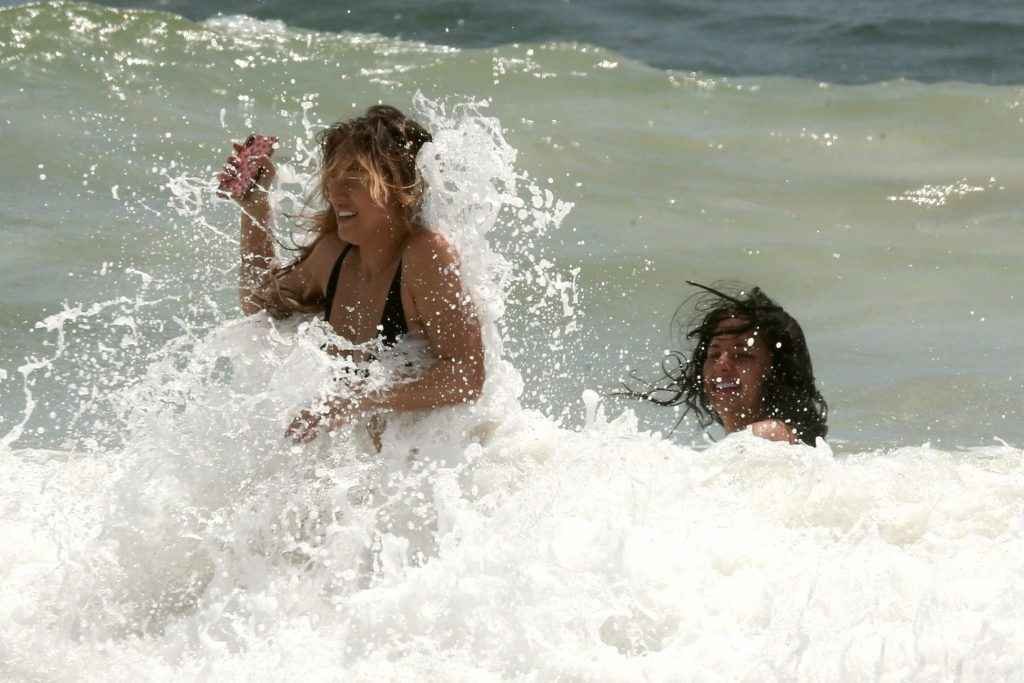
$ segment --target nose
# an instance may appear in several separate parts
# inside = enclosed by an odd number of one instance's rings
[[[734,361],[731,354],[727,352],[723,352],[713,359],[713,363],[712,367],[716,374],[728,374],[734,367]]]

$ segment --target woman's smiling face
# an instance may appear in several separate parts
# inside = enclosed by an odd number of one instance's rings
[[[710,341],[702,372],[703,391],[711,407],[721,420],[727,432],[739,430],[754,422],[765,419],[766,413],[763,403],[763,385],[772,365],[772,351],[745,318],[727,318],[717,325]]]
[[[370,193],[365,176],[359,173],[358,165],[352,164],[348,169],[329,180],[326,185],[325,198],[334,212],[337,223],[337,235],[343,241],[357,246],[376,236],[391,223],[388,209],[375,201]]]

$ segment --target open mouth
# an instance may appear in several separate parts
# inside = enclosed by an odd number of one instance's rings
[[[347,211],[337,211],[336,216],[338,220],[345,220],[353,217],[357,215],[357,212]]]
[[[736,378],[715,378],[712,384],[714,389],[717,391],[734,391],[740,389],[740,381]]]

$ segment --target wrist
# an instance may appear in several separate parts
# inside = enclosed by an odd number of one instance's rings
[[[271,214],[271,208],[269,202],[265,199],[249,201],[239,203],[243,216],[251,221],[259,224],[265,227],[269,221]]]
[[[334,417],[346,417],[353,419],[368,417],[376,413],[386,412],[386,408],[381,401],[370,395],[363,395],[354,397],[335,398],[328,401],[327,408],[328,414]]]
[[[390,408],[383,395],[377,394],[366,394],[360,398],[359,407],[359,412],[366,416],[382,413],[389,412]]]

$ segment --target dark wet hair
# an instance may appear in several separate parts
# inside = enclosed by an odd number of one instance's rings
[[[740,319],[746,324],[730,329],[730,333],[755,332],[766,344],[772,356],[770,368],[763,384],[762,399],[769,418],[783,421],[791,427],[798,438],[811,445],[827,433],[827,403],[815,385],[813,368],[805,337],[798,322],[758,287],[747,290],[732,287],[734,294],[688,281],[703,291],[688,299],[677,312],[674,321],[680,320],[680,313],[692,303],[694,312],[684,324],[685,336],[695,342],[690,356],[680,352],[670,353],[662,362],[662,379],[639,390],[628,386],[621,394],[666,406],[686,405],[683,417],[692,412],[704,428],[723,421],[715,413],[704,391],[703,369],[710,345],[719,324],[726,319]]]

